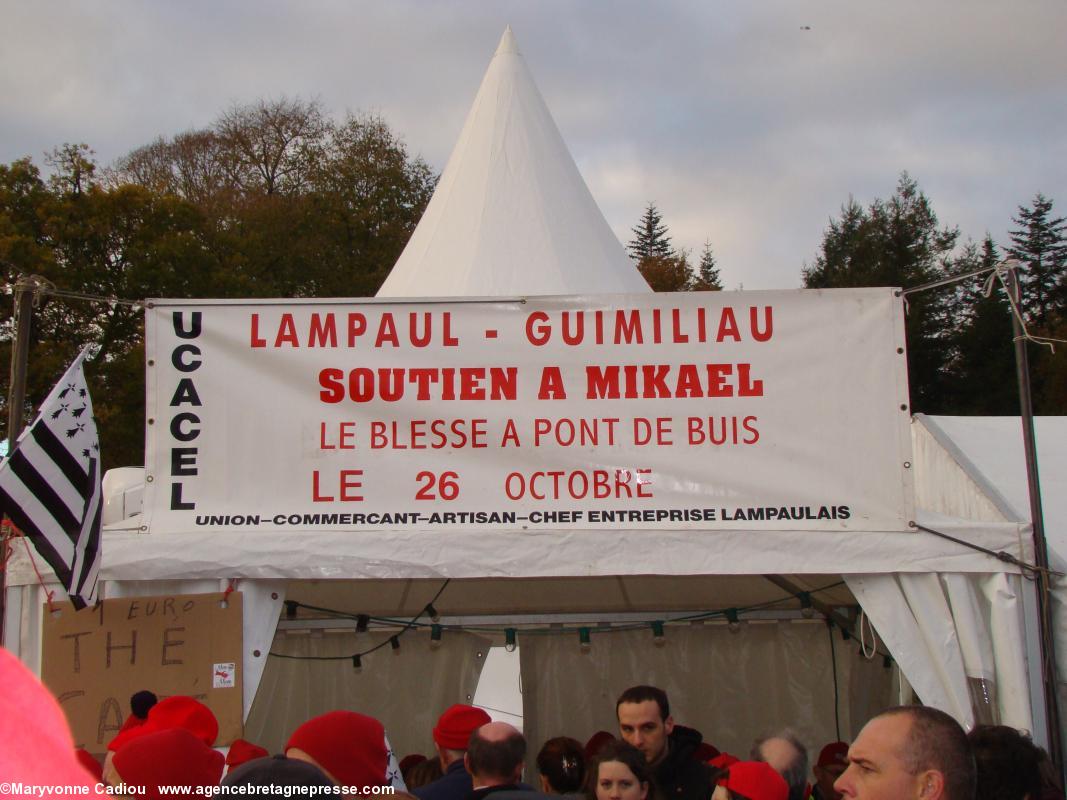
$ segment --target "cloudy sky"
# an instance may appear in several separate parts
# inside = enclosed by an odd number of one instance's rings
[[[863,204],[891,194],[901,171],[908,170],[931,199],[943,225],[959,226],[964,237],[1005,239],[1016,209],[1042,191],[1067,216],[1067,4],[1062,0],[859,0],[538,1],[270,0],[96,1],[0,0],[5,35],[0,54],[0,163],[29,155],[40,165],[44,152],[64,142],[87,142],[104,164],[155,138],[209,125],[229,105],[285,96],[317,99],[338,117],[348,110],[377,112],[438,171],[443,168],[505,25],[511,24],[528,65],[590,189],[623,243],[649,201],[656,202],[677,244],[698,251],[710,239],[728,288],[791,288],[799,285],[801,266],[814,258],[825,227],[851,195]]]

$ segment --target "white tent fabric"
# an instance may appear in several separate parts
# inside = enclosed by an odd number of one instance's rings
[[[382,297],[507,296],[650,291],[607,223],[582,178],[530,74],[509,27],[504,34],[488,68],[461,133],[432,198],[413,235],[377,296]]]
[[[962,417],[917,415],[914,436],[916,466],[938,474],[940,480],[923,480],[921,470],[916,473],[916,500],[924,507],[977,520],[1020,521],[1029,519],[1029,499],[1020,419],[1016,417]],[[1060,572],[1067,572],[1067,417],[1039,417],[1034,420],[1045,529],[1051,568]],[[1054,636],[1057,647],[1057,688],[1061,708],[1067,708],[1067,580],[1059,576],[1052,581]],[[1030,680],[1035,683],[1040,674],[1035,665],[1030,664]],[[1041,730],[1042,719],[1035,719],[1035,730]],[[993,627],[994,640],[999,628]],[[1027,600],[1033,604],[1032,591]],[[1035,714],[1044,710],[1035,706]]]

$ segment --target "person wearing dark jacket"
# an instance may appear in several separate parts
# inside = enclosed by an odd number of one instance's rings
[[[440,717],[432,732],[434,742],[443,772],[442,778],[414,789],[412,793],[420,800],[462,800],[472,791],[472,781],[464,763],[468,742],[473,731],[491,721],[489,715],[482,709],[470,705],[456,704],[447,709]]]
[[[661,689],[650,686],[635,686],[627,690],[619,697],[616,706],[621,738],[642,752],[653,772],[655,794],[661,800],[708,800],[713,790],[712,771],[708,765],[696,759],[694,755],[702,740],[702,735],[696,730],[676,724],[671,716],[667,694]]]

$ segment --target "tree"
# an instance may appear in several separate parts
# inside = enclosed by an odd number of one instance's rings
[[[350,116],[336,124],[315,103],[280,101],[233,107],[210,128],[159,139],[130,153],[108,170],[99,170],[87,145],[63,145],[48,156],[54,174],[46,182],[29,159],[0,166],[0,263],[10,284],[20,275],[39,274],[67,292],[131,300],[153,297],[348,297],[373,295],[406,244],[433,191],[436,178],[423,160],[410,157],[402,141],[378,117]],[[27,395],[27,413],[37,406],[81,346],[92,341],[100,350],[88,368],[105,467],[144,462],[144,336],[142,311],[123,302],[90,301],[47,295],[34,313]],[[0,373],[9,370],[11,348],[0,348]],[[0,339],[11,339],[10,324],[0,327]],[[3,301],[11,318],[10,295]]]
[[[688,291],[694,278],[685,252],[666,256],[653,255],[642,257],[636,266],[654,292],[667,292]]]
[[[631,229],[635,237],[629,242],[627,247],[632,258],[637,261],[650,257],[660,257],[667,258],[673,255],[673,249],[671,245],[671,238],[667,232],[667,228],[654,204],[650,202],[639,224]]]
[[[690,288],[694,291],[721,291],[723,288],[720,276],[720,272],[713,254],[710,241],[706,241],[700,259],[697,276],[693,281]]]
[[[954,339],[955,360],[951,367],[952,376],[945,401],[953,414],[992,415],[1013,415],[1019,413],[1011,311],[1004,289],[996,279],[989,283],[990,273],[961,282],[957,300],[964,311]],[[980,247],[969,241],[954,263],[954,271],[960,274],[997,265],[1000,259],[994,241],[988,235]]]
[[[832,220],[824,235],[821,250],[812,266],[803,269],[804,285],[809,288],[880,286],[913,287],[946,275],[959,230],[938,227],[938,221],[929,201],[907,173],[902,173],[892,198],[887,201],[877,199],[865,209],[852,199],[844,206],[839,220]],[[944,390],[952,358],[952,333],[956,326],[951,296],[934,290],[909,296],[906,325],[912,410],[937,413],[943,410]]]
[[[24,274],[39,274],[62,290],[101,297],[140,299],[152,296],[203,296],[214,282],[218,267],[206,247],[202,216],[194,206],[176,197],[155,195],[142,187],[128,185],[111,191],[91,180],[97,169],[85,148],[66,146],[58,151],[75,157],[54,160],[55,173],[47,184],[28,160],[0,168],[0,233],[0,256],[11,280]],[[143,463],[144,400],[143,312],[125,303],[92,301],[45,294],[34,311],[27,378],[27,416],[39,404],[77,352],[87,343],[98,344],[99,352],[87,371],[101,438],[104,467]],[[0,348],[0,370],[9,370],[11,348]]]
[[[1006,249],[1009,255],[1023,262],[1025,269],[1020,272],[1021,303],[1026,319],[1038,325],[1046,325],[1052,312],[1062,312],[1067,306],[1067,219],[1050,217],[1054,202],[1037,193],[1030,207],[1019,206],[1018,213],[1012,220],[1019,228],[1010,231],[1011,246]]]

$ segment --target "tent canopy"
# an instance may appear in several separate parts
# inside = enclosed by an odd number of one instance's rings
[[[503,34],[454,149],[431,200],[410,241],[378,293],[378,297],[506,296],[650,291],[611,230],[581,176],[508,28]]]

